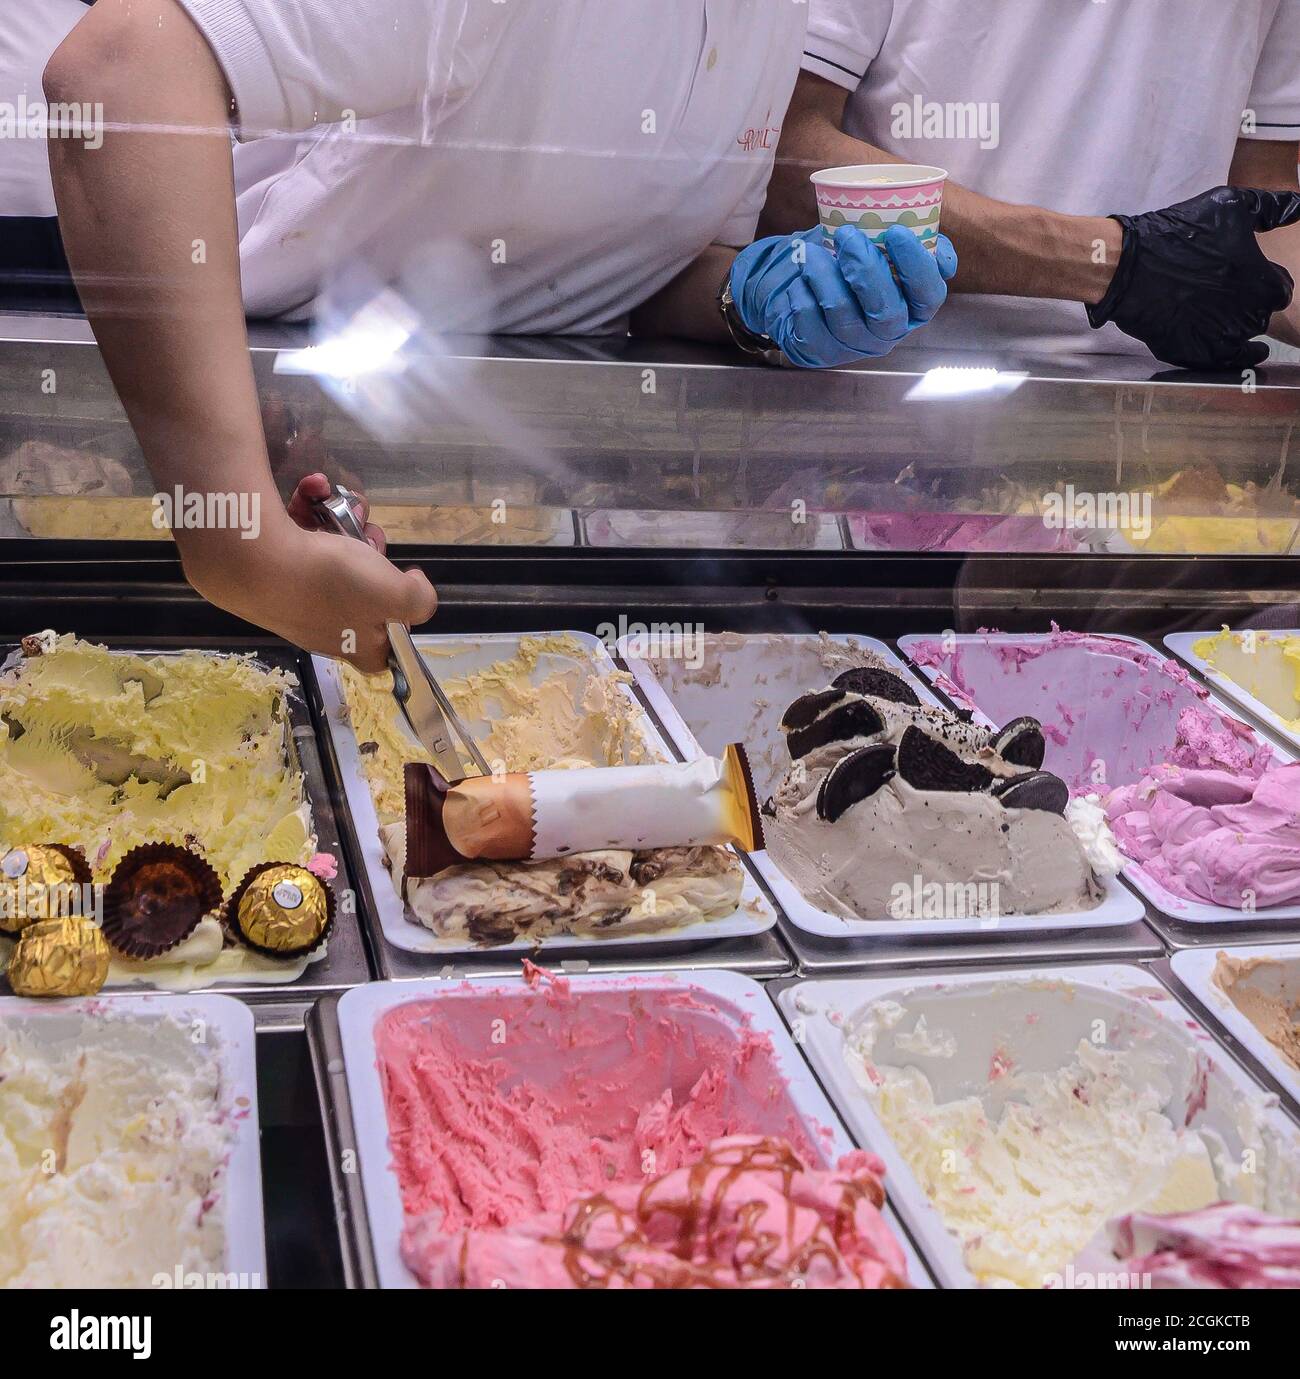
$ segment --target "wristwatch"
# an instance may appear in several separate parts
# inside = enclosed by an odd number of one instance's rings
[[[719,311],[735,345],[744,353],[760,358],[766,363],[779,366],[785,365],[784,355],[771,337],[753,332],[745,324],[732,295],[730,269],[722,281],[717,296]]]

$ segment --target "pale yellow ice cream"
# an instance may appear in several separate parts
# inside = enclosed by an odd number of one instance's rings
[[[119,653],[64,634],[40,654],[23,656],[0,675],[0,851],[23,843],[56,842],[82,848],[97,882],[107,882],[118,861],[134,846],[159,841],[197,847],[215,869],[227,895],[251,866],[270,859],[307,863],[315,851],[315,836],[300,773],[289,765],[285,696],[293,689],[292,677],[245,658],[192,651],[163,657]],[[145,981],[181,989],[220,980],[289,981],[302,972],[305,960],[269,960],[242,947],[224,945],[218,920],[208,916],[181,946],[144,964],[115,957],[108,982]]]
[[[220,1177],[232,1150],[234,1115],[214,1035],[196,1041],[190,1023],[174,1017],[136,1020],[108,1015],[78,1016],[80,1029],[58,1038],[41,1035],[42,1023],[10,1016],[0,1022],[0,1287],[150,1287],[158,1274],[225,1272],[227,1186]]]
[[[466,865],[406,885],[407,906],[420,923],[445,939],[493,944],[565,933],[608,936],[657,932],[734,913],[740,899],[744,871],[728,848],[706,847],[578,854],[552,861]],[[518,653],[462,677],[439,669],[439,650],[425,651],[435,673],[488,760],[510,771],[627,765],[663,758],[638,727],[639,711],[623,690],[627,674],[600,674],[591,651],[572,636],[560,634],[522,638]],[[405,858],[404,763],[431,759],[408,733],[392,695],[390,674],[367,677],[344,665],[342,674],[347,711],[376,810],[385,856],[395,877],[401,877]]]
[[[172,534],[165,523],[161,526],[154,525],[154,505],[150,497],[97,496],[34,496],[14,499],[14,511],[22,525],[32,536],[47,539],[96,540],[169,541]]]
[[[569,509],[513,505],[508,499],[496,510],[489,504],[479,507],[459,505],[445,506],[426,506],[389,504],[372,506],[370,521],[382,527],[389,543],[472,545],[545,545],[573,538],[573,520]]]
[[[873,1065],[871,1019],[846,1043],[845,1056],[897,1147],[947,1228],[962,1242],[966,1264],[980,1284],[1040,1288],[1047,1275],[1062,1272],[1112,1216],[1141,1209],[1157,1212],[1192,1210],[1221,1199],[1210,1150],[1200,1136],[1176,1125],[1163,1113],[1163,1092],[1136,1068],[1132,1054],[1081,1041],[1071,1062],[1049,1074],[1008,1069],[983,1092],[937,1103],[931,1083],[919,1068]],[[917,1043],[917,1053],[935,1052],[935,1041],[955,1036],[925,1029],[923,1021],[895,1044]],[[885,1023],[907,1020],[895,1003],[880,1003]]]
[[[1193,645],[1193,652],[1213,669],[1232,681],[1278,715],[1292,732],[1300,732],[1300,636],[1257,631],[1232,632],[1225,625],[1219,634],[1199,639]]]
[[[497,760],[509,771],[635,764],[657,758],[637,725],[637,709],[620,687],[632,678],[624,672],[600,675],[590,651],[575,638],[559,634],[521,638],[518,652],[463,678],[444,673],[437,648],[424,653],[443,687],[471,731],[480,725],[479,745],[490,765]],[[393,699],[390,672],[368,677],[345,664],[341,668],[348,713],[381,826],[405,819],[403,769],[408,761],[432,761],[429,755],[411,736]],[[538,672],[541,657],[546,657],[546,674]]]
[[[1120,532],[1141,552],[1153,554],[1281,554],[1293,549],[1300,526],[1300,505],[1286,493],[1263,490],[1253,483],[1241,485],[1225,481],[1210,467],[1185,469],[1147,490],[1152,504],[1150,529],[1142,522],[1121,523]]]

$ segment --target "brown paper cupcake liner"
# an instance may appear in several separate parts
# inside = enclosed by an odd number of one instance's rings
[[[120,860],[105,891],[102,929],[112,948],[134,959],[156,958],[176,947],[195,930],[204,916],[218,909],[222,898],[220,882],[212,866],[200,854],[171,843],[137,845]]]
[[[249,869],[230,896],[223,908],[222,919],[227,932],[234,935],[241,944],[268,957],[282,959],[297,959],[309,955],[319,949],[332,932],[336,915],[336,899],[333,889],[328,882],[312,873],[312,877],[321,887],[325,896],[326,918],[319,935],[307,944],[291,948],[272,948],[250,938],[241,924],[240,913],[241,904],[250,886],[260,876],[273,867],[290,866],[303,871],[308,870],[301,863],[285,861],[267,861]]]

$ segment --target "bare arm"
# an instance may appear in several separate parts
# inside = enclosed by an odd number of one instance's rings
[[[71,139],[50,139],[50,160],[64,243],[75,280],[105,360],[159,490],[249,494],[260,510],[260,535],[251,541],[225,528],[174,532],[190,583],[214,602],[303,646],[333,655],[347,650],[344,628],[357,633],[356,660],[374,669],[381,664],[383,615],[419,622],[432,613],[433,597],[427,582],[400,574],[364,545],[304,532],[289,517],[272,481],[248,349],[240,281],[229,121],[232,105],[222,73],[202,37],[175,0],[100,0],[56,51],[45,72],[45,91],[49,100],[102,102],[107,129],[99,149]]]
[[[1122,228],[1109,218],[1070,216],[1036,207],[1013,205],[980,195],[949,181],[945,192],[942,229],[953,241],[961,263],[951,290],[975,294],[1003,294],[1093,303],[1099,301],[1113,277],[1122,245]],[[861,163],[899,163],[905,160],[842,132],[841,125],[849,92],[806,71],[800,77],[784,126],[760,234],[774,234],[806,229],[816,223],[817,212],[809,175],[822,168]]]
[[[634,312],[631,323],[632,333],[639,336],[684,338],[711,343],[732,343],[717,306],[717,294],[724,277],[737,257],[737,249],[713,244],[673,280]]]
[[[230,99],[221,72],[195,27],[172,0],[101,0],[52,58],[44,78],[49,100],[102,100],[108,129],[100,150],[69,139],[52,139],[49,148],[62,234],[81,297],[111,375],[159,486],[204,490],[215,468],[229,489],[257,493],[271,520],[289,521],[270,479],[247,341],[240,285],[229,130]],[[176,532],[187,565],[200,569],[223,533]],[[150,80],[133,80],[134,61],[122,59],[119,41],[151,56]],[[90,84],[92,62],[103,75]]]
[[[1228,182],[1234,186],[1286,191],[1300,190],[1297,169],[1300,145],[1293,141],[1268,141],[1240,139],[1237,144]],[[1270,260],[1287,269],[1300,285],[1300,224],[1275,230],[1259,237],[1261,248]],[[1293,345],[1300,345],[1300,303],[1294,302],[1289,309],[1273,317],[1270,329],[1271,336]]]

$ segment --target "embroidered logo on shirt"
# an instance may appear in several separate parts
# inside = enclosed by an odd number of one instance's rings
[[[737,143],[744,152],[775,149],[778,143],[782,127],[770,125],[771,109],[765,115],[766,124],[761,127],[750,127],[737,139]]]

